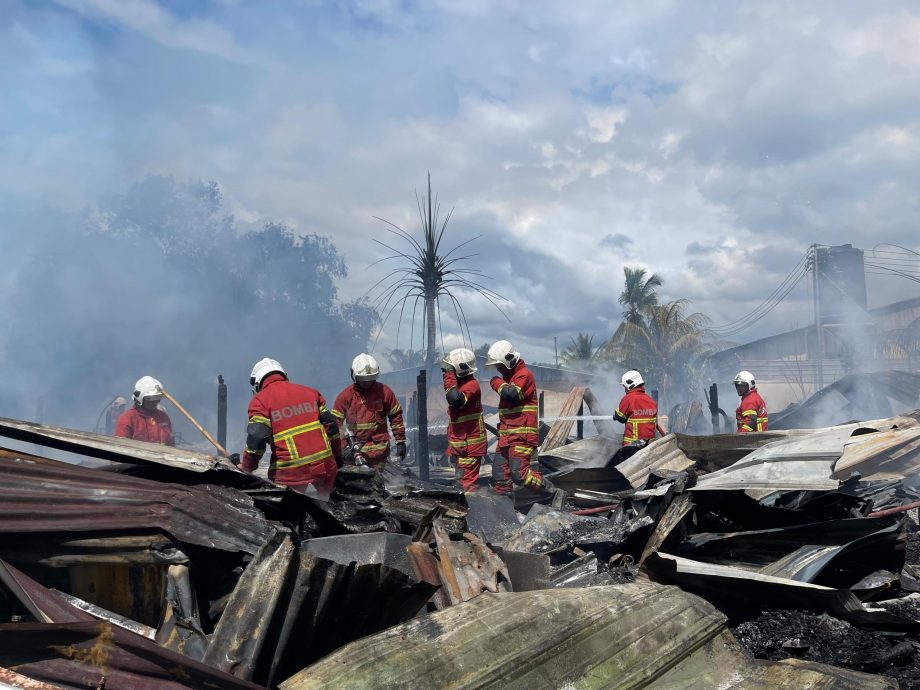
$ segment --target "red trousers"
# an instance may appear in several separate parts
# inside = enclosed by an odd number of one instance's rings
[[[530,460],[535,448],[531,446],[519,445],[512,445],[498,449],[501,459],[493,468],[493,490],[497,493],[511,493],[514,483],[521,484],[535,491],[539,490],[543,483],[542,475],[531,467]],[[496,470],[501,467],[501,478],[499,479]]]
[[[479,476],[482,459],[481,457],[456,457],[456,473],[464,492],[469,492],[475,489]]]
[[[308,472],[308,480],[297,484],[284,484],[279,482],[275,482],[282,486],[286,486],[300,493],[304,493],[308,485],[313,485],[319,494],[327,494],[331,492],[334,487],[338,470],[334,458],[328,458],[324,460],[307,465],[303,468]]]

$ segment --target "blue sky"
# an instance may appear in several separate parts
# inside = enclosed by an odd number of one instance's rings
[[[721,324],[753,309],[786,275],[810,243],[920,244],[920,9],[913,3],[492,2],[488,0],[298,2],[106,0],[6,1],[0,8],[0,85],[7,97],[0,113],[0,205],[84,208],[152,173],[218,181],[242,228],[271,219],[332,236],[352,269],[339,289],[345,298],[360,296],[380,275],[367,267],[382,254],[371,238],[384,236],[375,214],[416,229],[414,196],[430,170],[444,205],[456,207],[450,228],[458,241],[477,235],[478,264],[508,300],[509,324],[481,298],[465,297],[475,342],[507,337],[533,359],[548,359],[554,334],[564,343],[579,330],[605,337],[618,321],[622,265],[643,265],[665,277],[665,298],[686,298]],[[810,322],[806,292],[802,289],[739,340]],[[920,294],[908,280],[869,276],[874,303]],[[394,333],[384,332],[380,345],[394,345]]]

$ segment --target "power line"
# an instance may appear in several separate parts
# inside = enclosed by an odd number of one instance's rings
[[[709,329],[713,332],[724,337],[744,330],[760,320],[774,309],[802,279],[807,273],[806,263],[809,253],[806,251],[783,281],[777,287],[762,303],[743,316],[735,320]]]
[[[791,292],[802,280],[808,274],[808,270],[803,270],[793,282],[773,301],[771,305],[752,318],[750,318],[744,323],[730,330],[724,331],[719,331],[717,334],[724,337],[740,333],[764,318],[776,308]]]

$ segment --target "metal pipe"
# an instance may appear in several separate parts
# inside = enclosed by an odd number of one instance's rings
[[[577,510],[570,513],[573,515],[581,516],[594,514],[609,511],[617,508],[621,505],[617,503],[598,507]]]
[[[867,515],[871,518],[887,516],[907,511],[908,510],[916,508],[920,508],[920,501],[915,501],[903,505],[891,508],[873,512]]]

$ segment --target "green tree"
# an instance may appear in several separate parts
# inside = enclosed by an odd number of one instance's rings
[[[389,349],[384,352],[386,358],[389,362],[390,366],[395,370],[407,369],[417,367],[423,367],[425,364],[425,350],[416,350],[395,348]]]
[[[611,339],[599,349],[599,356],[623,367],[640,371],[650,387],[659,389],[660,408],[665,410],[688,396],[696,395],[702,383],[702,371],[705,360],[716,348],[706,328],[710,319],[701,313],[686,314],[689,301],[681,299],[663,305],[651,304],[642,309],[637,323],[624,320]]]
[[[644,268],[625,266],[624,271],[625,280],[624,287],[617,301],[626,308],[622,315],[627,323],[637,324],[641,322],[643,311],[650,307],[658,304],[656,289],[661,287],[663,281],[658,275],[653,273],[649,275]]]
[[[453,291],[461,289],[473,291],[485,297],[504,315],[496,300],[504,298],[477,281],[487,277],[480,270],[463,267],[464,263],[476,255],[456,255],[457,251],[474,241],[478,236],[457,245],[448,251],[442,245],[445,233],[452,211],[440,222],[440,207],[437,197],[433,197],[429,173],[427,196],[415,195],[422,228],[421,237],[417,239],[401,227],[382,218],[374,217],[388,225],[387,230],[409,246],[405,251],[379,240],[373,240],[392,253],[379,261],[397,260],[403,264],[392,270],[372,287],[368,294],[377,291],[373,304],[381,311],[384,327],[395,310],[399,309],[398,337],[404,314],[411,318],[410,349],[414,339],[416,313],[421,306],[423,314],[421,333],[425,351],[426,369],[432,386],[437,385],[437,360],[436,333],[441,331],[443,345],[443,331],[441,324],[442,300],[445,306],[456,315],[462,337],[464,330],[470,343],[469,330],[463,308]]]
[[[595,350],[593,342],[594,338],[594,334],[583,333],[579,332],[576,337],[570,339],[568,346],[563,350],[562,355],[563,363],[568,366],[577,365],[584,365],[592,359]]]

